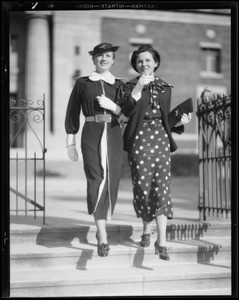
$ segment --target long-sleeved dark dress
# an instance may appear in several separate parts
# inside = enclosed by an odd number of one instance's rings
[[[121,171],[123,148],[123,140],[120,126],[115,115],[106,109],[106,113],[112,115],[112,120],[110,123],[102,122],[85,122],[83,126],[81,140],[81,148],[83,157],[84,169],[87,181],[87,205],[89,214],[94,214],[97,219],[110,219],[113,213],[118,193],[118,188],[120,179]],[[88,76],[77,79],[70,96],[67,108],[65,120],[65,129],[67,134],[75,134],[79,131],[80,125],[80,113],[82,109],[84,117],[104,113],[104,109],[99,106],[96,97],[103,94],[118,104],[123,85],[122,80],[116,79],[114,85],[103,81],[103,90],[102,87],[102,81],[91,81]]]

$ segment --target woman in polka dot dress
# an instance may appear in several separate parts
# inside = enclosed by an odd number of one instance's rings
[[[184,130],[184,125],[190,121],[191,115],[183,115],[180,122],[171,129],[168,117],[171,104],[171,86],[153,74],[160,65],[160,55],[156,50],[149,46],[142,46],[136,51],[134,51],[131,60],[132,67],[142,75],[126,83],[125,92],[125,105],[122,112],[129,118],[128,123],[124,132],[124,150],[128,152],[128,157],[131,170],[131,174],[133,186],[133,204],[137,217],[142,218],[143,224],[143,233],[141,237],[141,247],[147,247],[150,243],[150,224],[152,220],[156,219],[158,235],[154,245],[156,255],[157,253],[161,259],[170,260],[165,246],[166,242],[166,235],[167,219],[173,219],[173,211],[171,199],[171,167],[170,152],[173,152],[178,148],[172,136],[172,131],[181,134]]]

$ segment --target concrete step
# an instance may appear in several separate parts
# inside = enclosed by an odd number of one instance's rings
[[[165,296],[187,296],[204,296],[208,295],[213,296],[220,296],[231,295],[231,288],[218,288],[214,289],[206,289],[200,290],[202,289],[194,290],[175,290],[167,291],[162,294]],[[154,295],[153,293],[149,295],[151,296],[155,296],[159,295],[157,291],[156,290],[156,294]]]
[[[95,238],[96,229],[94,224],[87,224],[83,223],[76,226],[66,226],[62,227],[60,226],[34,226],[18,224],[11,224],[10,231],[11,244],[34,244],[43,245],[51,243],[52,244],[56,244],[69,243],[76,238],[80,240],[80,242],[87,242]],[[168,241],[198,239],[205,237],[212,237],[216,236],[221,237],[231,236],[231,224],[227,222],[191,222],[174,220],[169,222],[168,223],[166,236]],[[116,222],[111,222],[111,224],[107,226],[107,232],[112,241],[118,242],[128,240],[137,240],[142,233],[142,225],[138,223]],[[156,226],[152,224],[152,232],[156,234]]]
[[[230,264],[226,263],[223,265],[190,263],[192,264],[175,264],[170,261],[158,264],[159,260],[152,266],[143,266],[137,267],[133,266],[100,268],[97,272],[95,268],[86,270],[72,269],[51,269],[46,271],[45,269],[33,270],[27,270],[15,271],[11,273],[10,289],[11,289],[10,297],[53,297],[82,296],[97,296],[140,295],[161,295],[168,294],[175,295],[179,292],[185,296],[188,292],[191,296],[194,290],[197,295],[199,290],[206,295],[211,293],[212,289],[218,291],[217,295],[224,295],[227,291],[230,295],[231,275]],[[106,261],[109,257],[100,259]]]
[[[40,268],[48,269],[53,268],[74,268],[83,269],[107,267],[136,266],[160,264],[165,263],[154,254],[154,239],[152,239],[149,247],[145,248],[140,247],[139,243],[140,237],[136,241],[130,240],[123,241],[119,243],[110,243],[110,251],[106,261],[97,255],[97,246],[95,238],[86,243],[82,243],[76,238],[69,243],[64,243],[56,245],[51,243],[43,245],[26,245],[24,244],[12,245],[10,254],[11,256],[11,270],[28,269],[36,270]],[[231,261],[231,238],[211,238],[209,237],[201,240],[171,241],[167,243],[168,250],[170,257],[170,262],[175,264],[182,263],[200,263],[204,262],[211,263],[219,263],[222,261]]]

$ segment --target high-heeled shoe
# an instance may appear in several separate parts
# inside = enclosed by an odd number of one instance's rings
[[[104,257],[108,256],[109,251],[110,249],[108,244],[104,243],[99,244],[99,242],[98,237],[96,232],[96,238],[98,243],[97,248],[97,252],[99,256]]]
[[[150,244],[150,234],[143,234],[141,237],[140,245],[143,247],[148,247]]]
[[[99,256],[104,257],[108,256],[108,254],[110,249],[108,244],[102,243],[103,244],[98,244],[98,247],[97,252]]]
[[[155,254],[160,256],[158,257],[163,260],[168,260],[166,261],[170,260],[170,258],[167,252],[167,248],[165,247],[159,246],[156,240],[154,244],[155,248]]]

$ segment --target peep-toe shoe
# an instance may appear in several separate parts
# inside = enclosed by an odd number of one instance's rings
[[[98,244],[98,248],[97,252],[99,256],[104,257],[108,256],[109,251],[110,249],[108,244],[102,243],[103,244]]]
[[[154,244],[155,248],[155,254],[160,256],[158,257],[163,260],[168,260],[166,261],[170,260],[170,258],[167,252],[167,248],[165,247],[159,246],[156,240]]]
[[[97,252],[99,256],[104,257],[108,256],[109,251],[110,249],[108,244],[104,243],[99,244],[99,242],[98,237],[96,232],[96,238],[98,243],[97,248]]]
[[[140,245],[143,247],[148,247],[150,244],[150,234],[143,234],[141,237]]]

